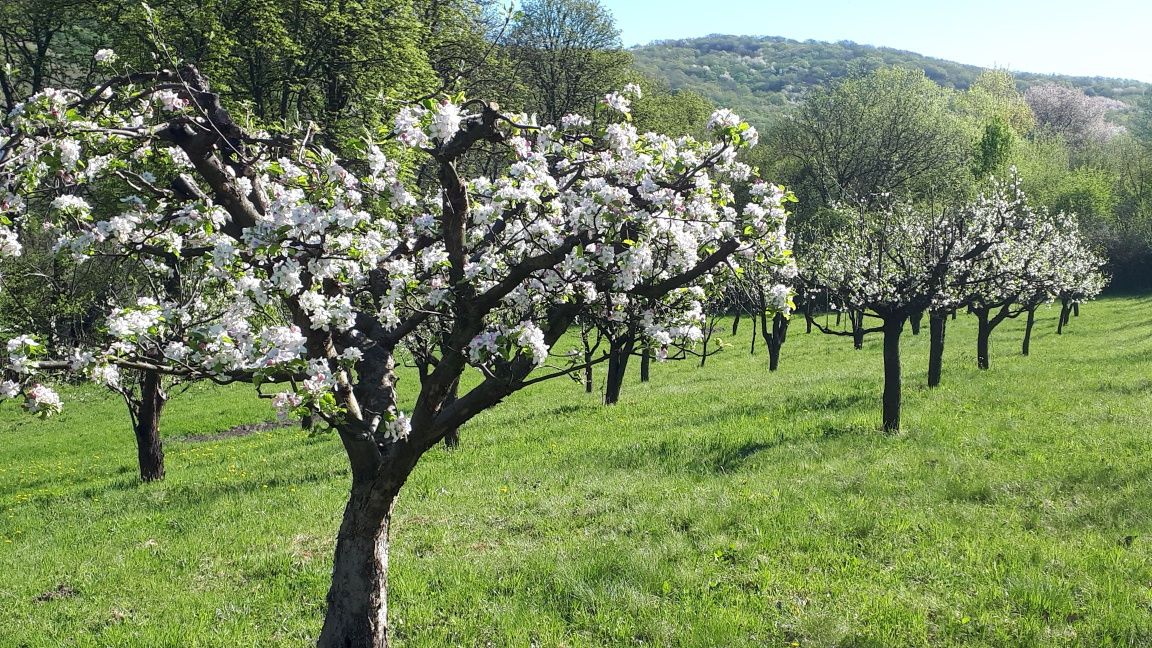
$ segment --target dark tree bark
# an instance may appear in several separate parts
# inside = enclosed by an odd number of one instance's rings
[[[911,328],[912,334],[916,336],[920,335],[921,326],[924,314],[924,311],[917,311],[911,315],[909,321]]]
[[[141,383],[141,394],[133,417],[138,454],[139,471],[141,479],[146,482],[160,480],[165,476],[164,455],[159,430],[159,422],[166,398],[162,388],[160,375],[154,371],[144,371]]]
[[[986,370],[990,368],[990,337],[992,328],[989,321],[989,311],[986,309],[979,309],[975,311],[978,321],[977,344],[977,354],[978,368],[982,370]]]
[[[1080,317],[1080,303],[1075,301],[1072,305],[1072,313],[1074,317]]]
[[[883,422],[884,430],[888,432],[898,431],[900,427],[901,393],[902,383],[900,349],[900,338],[903,331],[905,317],[901,315],[894,315],[884,320],[883,335],[884,377],[883,408]]]
[[[1024,309],[1018,309],[1013,313],[1012,302],[1006,302],[998,306],[991,306],[970,307],[970,311],[976,315],[978,320],[977,345],[977,353],[978,367],[983,370],[990,369],[990,336],[994,329],[1002,323],[1005,319],[1014,318],[1023,313]]]
[[[737,309],[732,325],[731,332],[731,337],[737,335],[738,329],[740,322],[742,314],[741,310]]]
[[[1070,320],[1071,306],[1070,301],[1066,298],[1062,298],[1061,303],[1061,310],[1059,316],[1057,334],[1062,335],[1064,327],[1068,324]]]
[[[782,346],[786,342],[786,338],[788,325],[788,319],[781,314],[777,314],[773,317],[772,324],[772,330],[770,335],[765,331],[765,339],[768,340],[768,349],[770,358],[769,367],[770,371],[777,371],[779,367]]]
[[[855,350],[862,350],[864,343],[865,330],[863,325],[864,313],[862,310],[849,312],[849,317],[852,328],[853,340],[853,345]]]
[[[451,450],[456,449],[460,446],[460,434],[459,427],[453,427],[446,432],[444,436],[444,443],[446,448]],[[448,406],[455,402],[458,397],[459,389],[459,377],[448,387],[448,393],[445,399],[444,406]]]
[[[339,529],[330,588],[327,597],[327,610],[317,648],[385,648],[389,645],[387,622],[387,586],[390,519],[400,485],[382,477],[376,480],[354,480],[351,494]]]
[[[943,311],[933,311],[929,313],[930,336],[929,363],[928,372],[928,384],[929,388],[939,386],[942,375],[942,360],[945,343],[947,320],[947,313]]]
[[[1030,343],[1035,321],[1035,315],[1036,307],[1032,306],[1027,309],[1026,329],[1022,345],[1022,355],[1027,356],[1030,354]]]
[[[642,351],[640,370],[640,380],[643,384],[649,382],[650,378],[651,351],[647,348]]]
[[[628,333],[611,340],[606,380],[604,401],[606,405],[616,404],[619,400],[628,361],[634,350],[635,340],[632,334]]]

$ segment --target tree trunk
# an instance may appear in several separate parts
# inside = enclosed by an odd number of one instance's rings
[[[951,312],[951,319],[956,321],[957,317],[957,309],[952,309]]]
[[[918,311],[912,315],[909,321],[911,325],[912,334],[916,336],[920,335],[920,333],[924,312],[922,311]]]
[[[814,300],[806,300],[804,311],[806,322],[806,334],[811,334],[813,329],[813,308]]]
[[[159,423],[162,410],[166,402],[166,397],[162,389],[160,375],[154,371],[145,371],[141,384],[141,395],[138,412],[135,417],[135,429],[140,477],[143,481],[148,482],[163,479],[165,474],[163,449],[159,433]]]
[[[755,355],[758,330],[758,328],[755,321],[755,317],[753,315],[753,322],[751,326],[752,334],[750,351],[750,355]]]
[[[930,341],[928,375],[928,384],[930,388],[939,386],[942,374],[942,358],[944,349],[947,321],[947,311],[931,311],[929,315],[930,335]]]
[[[1080,306],[1079,302],[1073,302],[1072,307],[1072,313],[1074,317],[1080,317]]]
[[[1028,356],[1030,352],[1030,342],[1034,325],[1036,307],[1034,306],[1028,308],[1025,333],[1022,345],[1022,355]]]
[[[885,320],[883,334],[884,380],[883,405],[883,424],[885,432],[894,432],[899,430],[900,424],[901,394],[901,373],[900,340],[904,324],[904,316],[894,316]]]
[[[1062,335],[1064,327],[1069,321],[1070,306],[1068,300],[1063,299],[1059,316],[1057,334]]]
[[[736,337],[742,314],[741,310],[737,309],[732,325],[731,332],[731,336]]]
[[[862,350],[864,341],[863,311],[850,311],[849,317],[852,328],[853,345],[855,350]]]
[[[989,345],[991,331],[991,327],[989,321],[989,313],[987,309],[975,310],[978,319],[977,352],[978,368],[982,370],[986,370],[990,368],[990,354]]]
[[[585,366],[583,374],[583,379],[585,392],[590,394],[594,392],[594,375],[592,363],[593,359],[593,352],[590,340],[590,327],[582,321],[581,326],[581,337],[583,349],[583,355]]]
[[[631,334],[627,334],[611,341],[605,387],[604,401],[606,405],[616,404],[619,400],[628,361],[634,347],[634,340]]]
[[[388,648],[387,615],[387,580],[390,519],[398,490],[392,479],[386,487],[377,482],[354,483],[340,528],[335,551],[331,585],[327,597],[327,610],[317,648]]]
[[[647,348],[642,351],[640,370],[640,380],[643,384],[649,382],[650,378],[651,351]]]
[[[460,443],[460,435],[459,428],[453,428],[446,432],[443,441],[446,448],[451,450],[459,447]],[[459,389],[459,379],[457,378],[450,386],[444,402],[444,407],[450,405],[457,400]]]
[[[770,364],[769,369],[774,372],[778,370],[781,354],[781,349],[786,340],[788,321],[782,314],[776,314],[773,319],[772,328],[772,334],[769,340],[768,348],[770,356]]]

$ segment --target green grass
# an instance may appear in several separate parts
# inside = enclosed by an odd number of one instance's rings
[[[430,452],[401,497],[394,527],[390,619],[399,646],[1152,646],[1152,325],[1152,299],[1116,299],[1090,304],[1062,337],[1054,335],[1056,310],[1043,310],[1030,358],[1019,357],[1020,322],[1005,324],[994,336],[992,370],[975,370],[973,323],[964,316],[950,326],[943,387],[925,390],[927,336],[906,337],[904,431],[890,436],[879,431],[880,359],[878,337],[857,353],[847,339],[805,334],[798,321],[785,348],[781,373],[768,374],[765,355],[747,356],[746,338],[699,369],[684,362],[655,365],[651,384],[627,383],[621,405],[607,409],[566,379],[530,389],[466,426],[462,450]],[[0,646],[306,646],[319,631],[333,544],[348,481],[338,440],[287,429],[216,441],[181,440],[271,417],[270,408],[242,389],[197,388],[172,402],[164,418],[169,477],[145,486],[135,480],[134,450],[121,403],[93,390],[73,390],[64,415],[46,422],[19,416],[9,404],[0,418]]]

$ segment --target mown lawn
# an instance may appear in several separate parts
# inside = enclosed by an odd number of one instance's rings
[[[879,432],[880,339],[855,352],[848,339],[805,334],[798,321],[785,348],[782,372],[770,376],[765,355],[747,356],[746,326],[737,345],[698,368],[685,362],[655,365],[651,384],[627,383],[621,405],[607,409],[566,379],[532,389],[466,426],[462,450],[431,452],[401,497],[394,532],[391,621],[399,646],[1151,646],[1152,625],[1152,300],[1129,298],[1091,303],[1061,338],[1054,335],[1056,310],[1043,310],[1031,357],[1019,357],[1020,322],[1004,324],[994,337],[992,370],[975,370],[973,322],[963,316],[950,327],[943,387],[925,390],[927,337],[906,337],[904,430],[896,436]],[[319,632],[333,544],[348,481],[337,439],[289,428],[218,440],[192,439],[271,417],[271,408],[242,389],[197,388],[173,400],[164,417],[169,477],[162,483],[142,485],[135,479],[134,450],[122,404],[97,390],[72,390],[63,416],[44,422],[17,414],[9,403],[0,414],[0,646],[305,646]]]

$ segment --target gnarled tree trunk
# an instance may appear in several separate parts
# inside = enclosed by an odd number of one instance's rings
[[[634,349],[635,341],[633,334],[628,333],[611,340],[606,380],[604,401],[606,405],[616,404],[619,400],[628,361]]]
[[[133,415],[140,476],[143,481],[148,482],[163,479],[165,473],[163,448],[159,432],[160,417],[167,398],[162,388],[160,375],[154,371],[144,371],[141,383],[141,394]]]
[[[339,531],[334,557],[332,580],[327,597],[327,610],[317,648],[388,648],[387,594],[389,527],[399,485],[392,479],[381,478],[354,482]]]

